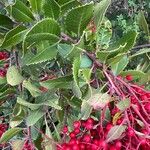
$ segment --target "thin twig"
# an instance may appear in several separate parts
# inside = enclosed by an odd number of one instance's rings
[[[132,50],[144,48],[150,47],[150,44],[145,44],[143,45],[139,45],[132,48]]]

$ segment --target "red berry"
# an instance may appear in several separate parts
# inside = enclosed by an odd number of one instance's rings
[[[74,144],[78,144],[80,142],[78,140],[74,139],[70,139],[69,144],[73,145]]]
[[[110,123],[108,123],[106,127],[106,130],[108,131],[114,126]]]
[[[85,136],[84,134],[83,141],[89,143],[91,140],[91,136],[89,134],[86,134]]]
[[[110,150],[119,150],[114,146],[110,146],[109,149]]]
[[[128,81],[134,80],[133,79],[132,75],[127,75],[126,78]]]
[[[72,146],[72,150],[80,150],[78,144],[73,144]]]
[[[115,147],[119,149],[122,147],[122,143],[119,141],[118,140],[115,144]]]
[[[88,118],[86,122],[92,124],[94,124],[94,119],[92,118]]]
[[[0,70],[0,77],[5,77],[6,75],[6,71],[1,69]]]
[[[75,121],[73,124],[74,128],[80,128],[81,124],[81,122],[79,121]]]
[[[91,137],[92,135],[93,137],[97,135],[97,130],[95,129],[94,129],[90,130]]]
[[[145,105],[145,108],[148,113],[150,113],[150,103],[149,103]]]
[[[5,59],[9,58],[9,54],[6,52],[0,52],[0,60],[7,60]]]
[[[69,134],[70,138],[75,138],[76,136],[77,135],[73,132],[72,132]]]
[[[74,133],[77,134],[81,133],[80,132],[80,129],[76,128],[75,130],[74,128]]]
[[[123,119],[121,118],[117,120],[117,125],[120,125],[122,123]]]
[[[147,94],[145,94],[141,96],[141,100],[143,100],[143,101],[148,99],[146,95]]]
[[[127,133],[129,137],[133,137],[135,134],[134,130],[132,128],[128,128],[128,129]]]
[[[66,126],[64,126],[63,131],[63,132],[65,135],[68,131],[68,127]]]
[[[107,143],[103,140],[100,140],[99,142],[99,146],[105,149],[107,147]]]
[[[79,146],[80,150],[85,150],[86,147],[84,143],[80,143]]]

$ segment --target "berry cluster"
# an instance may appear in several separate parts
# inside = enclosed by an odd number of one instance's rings
[[[63,140],[65,136],[65,142],[57,146],[57,150],[124,150],[128,149],[139,150],[150,150],[150,114],[149,116],[150,110],[150,92],[146,91],[143,86],[139,86],[133,83],[133,78],[131,75],[127,75],[125,79],[121,77],[117,77],[118,84],[120,84],[120,92],[123,96],[123,100],[127,97],[130,101],[130,106],[123,111],[118,108],[116,104],[118,101],[117,99],[108,103],[106,107],[110,110],[111,116],[111,121],[106,122],[105,118],[98,120],[94,120],[93,118],[89,118],[86,120],[78,120],[73,123],[73,129],[70,133],[66,125],[63,129]],[[111,133],[113,128],[121,126],[125,126],[125,130],[116,139],[109,141],[107,138],[110,131]],[[105,114],[105,110],[103,109],[101,114]],[[116,96],[116,92],[113,96],[115,98]]]
[[[7,129],[7,125],[3,123],[1,123],[0,126],[0,138],[1,138],[3,134]],[[6,145],[4,144],[0,144],[0,148],[4,147]]]
[[[22,150],[35,150],[34,145],[28,140],[27,139],[24,143],[23,148]]]
[[[6,131],[7,127],[7,125],[5,124],[0,124],[0,138],[5,131]]]
[[[5,62],[2,68],[0,68],[0,77],[3,78],[6,76],[7,69],[9,65],[8,66],[7,60],[9,57],[9,53],[7,52],[0,52],[0,61],[5,61],[6,63]]]
[[[61,145],[57,145],[57,150],[126,150],[127,146],[129,150],[130,149],[135,149],[137,148],[134,148],[138,146],[138,150],[140,149],[143,150],[148,150],[150,147],[150,140],[143,137],[142,138],[138,137],[136,137],[135,132],[133,128],[127,127],[126,129],[119,138],[110,142],[107,141],[107,136],[110,130],[115,126],[112,122],[111,122],[106,123],[108,124],[102,125],[97,121],[92,118],[88,118],[87,120],[79,120],[74,122],[73,125],[73,129],[70,133],[68,130],[68,128],[66,125],[63,129],[63,133],[65,136],[66,134],[70,141],[62,143]],[[138,139],[138,143],[137,141]]]

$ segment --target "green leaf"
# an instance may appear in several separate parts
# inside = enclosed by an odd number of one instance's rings
[[[97,58],[103,63],[105,63],[108,56],[109,56],[110,52],[108,51],[98,51],[97,54]]]
[[[82,49],[76,45],[73,45],[72,49],[71,50],[67,55],[66,57],[70,60],[73,61],[75,57],[79,57],[83,51],[83,49]]]
[[[144,15],[144,12],[142,11],[140,11],[137,17],[137,20],[139,25],[142,30],[143,28],[143,30],[149,37],[149,27]]]
[[[88,119],[91,113],[93,108],[92,109],[92,105],[91,107],[88,102],[85,100],[83,100],[81,107],[81,118],[84,120]]]
[[[92,105],[92,109],[93,108],[96,110],[103,109],[109,102],[111,98],[109,94],[105,93],[103,93],[97,92],[99,93],[95,92],[97,93],[92,93],[90,98],[88,99],[88,103],[91,107]]]
[[[108,122],[110,122],[112,117],[111,114],[109,107],[107,107],[105,113],[105,120]]]
[[[81,60],[80,68],[83,68],[81,69],[86,68],[91,68],[92,66],[92,61],[87,55],[82,55],[81,58],[80,62]]]
[[[12,145],[12,149],[15,150],[19,150],[23,149],[24,143],[24,141],[22,140],[16,140],[11,143]]]
[[[136,41],[137,36],[137,32],[133,31],[129,31],[125,34],[124,35],[124,36],[118,40],[118,41],[114,43],[109,46],[108,51],[114,50],[120,48],[118,47],[122,48],[118,50],[116,55],[120,53],[125,53],[132,49]],[[123,48],[120,47],[121,45],[122,47]],[[114,54],[113,55],[114,57]]]
[[[106,137],[106,141],[107,143],[110,142],[115,141],[113,140],[119,139],[122,134],[126,129],[126,126],[124,125],[115,125],[117,126],[113,126],[109,131]]]
[[[31,58],[27,64],[25,65],[28,65],[40,63],[44,62],[48,60],[54,59],[55,58],[57,54],[57,50],[56,46],[51,46],[47,47],[40,52],[37,53],[39,54],[37,54]]]
[[[21,121],[22,123],[24,118],[19,117],[17,116],[18,117],[14,117],[10,120],[9,124],[11,128],[17,127],[20,123],[21,125]]]
[[[129,99],[125,99],[123,100],[122,100],[116,104],[117,108],[121,110],[121,111],[125,111],[126,109],[130,107],[130,100]]]
[[[127,71],[123,71],[119,74],[122,76],[125,76],[129,74],[133,76],[133,78],[141,78],[145,76],[145,73],[141,71],[135,70],[129,70]]]
[[[146,53],[150,53],[150,48],[144,48],[138,51],[134,54],[129,57],[132,58]]]
[[[110,66],[115,64],[122,60],[126,55],[126,53],[123,53],[119,54],[114,57],[107,60],[107,62]]]
[[[13,5],[11,5],[6,8],[10,15],[11,14],[13,17],[14,18],[18,21],[21,22],[29,22],[33,21],[34,18],[32,13],[28,7],[21,1],[20,0],[16,0],[16,3]]]
[[[40,85],[45,87],[49,89],[55,89],[59,88],[66,89],[71,89],[72,87],[73,80],[72,76],[64,76],[66,77],[61,77],[56,79],[52,79],[41,82],[40,81]]]
[[[111,64],[111,68],[114,74],[117,75],[124,70],[127,65],[129,62],[129,60],[127,56],[125,55],[120,61],[114,64]]]
[[[75,95],[79,98],[83,97],[82,96],[82,94],[80,90],[78,77],[79,73],[80,65],[80,57],[78,57],[74,59],[73,66],[72,71],[73,69],[73,73],[74,85],[73,83],[74,87],[73,89],[75,89],[73,91]]]
[[[8,17],[4,15],[0,14],[0,29],[9,30],[13,28],[13,24],[12,20]]]
[[[105,15],[106,11],[111,3],[111,0],[103,0],[95,6],[94,11],[94,21],[97,28],[99,28]]]
[[[47,101],[43,103],[45,105],[53,108],[58,110],[62,110],[60,106],[58,104],[58,100],[54,99],[50,99],[50,97],[48,101],[47,99]]]
[[[32,126],[37,122],[45,115],[46,111],[44,111],[42,107],[36,110],[32,111],[31,110],[29,115],[26,119],[26,121],[28,126]]]
[[[30,2],[31,8],[34,13],[40,13],[41,9],[42,3],[43,0],[27,0]]]
[[[31,103],[27,101],[26,101],[23,99],[18,97],[17,99],[17,103],[23,106],[30,108],[31,110],[35,110],[39,108],[41,106],[48,106],[56,109],[61,110],[61,108],[58,104],[58,97],[52,97],[52,94],[50,98],[49,96],[45,101],[43,100],[42,99],[39,103],[35,102],[37,103]],[[43,96],[38,98],[39,99],[40,98],[41,99],[45,97]]]
[[[19,72],[19,70],[15,67],[17,66],[12,66],[8,68],[6,76],[7,80],[7,83],[11,85],[11,86],[15,86],[20,84],[24,79]]]
[[[92,17],[93,13],[93,3],[89,3],[91,4],[87,4],[76,8],[74,8],[67,13],[69,14],[67,14],[65,22],[67,31],[71,33],[72,32],[76,33],[78,36],[82,35],[83,29],[84,31],[90,21]]]
[[[91,76],[92,70],[93,69],[82,69],[82,73],[84,78],[88,84],[89,84]]]
[[[24,87],[30,92],[33,97],[36,97],[40,95],[41,94],[41,90],[40,92],[39,88],[37,88],[34,84],[29,81],[31,80],[24,80],[22,86],[23,84],[23,88]]]
[[[51,150],[56,149],[54,142],[51,141],[45,138],[45,141],[43,142],[47,143],[45,145],[45,150]],[[45,133],[47,136],[53,140],[52,134],[49,127],[46,119],[45,120],[46,128],[46,132]]]
[[[66,12],[74,7],[76,7],[80,5],[81,3],[76,0],[58,0],[58,4],[59,4],[61,8],[61,12],[63,12],[61,14],[67,13]]]
[[[33,104],[27,101],[23,100],[23,99],[18,97],[17,99],[17,103],[23,106],[30,108],[31,110],[35,110],[39,108],[41,105],[42,104]]]
[[[60,37],[60,28],[58,24],[55,20],[51,19],[43,19],[43,20],[34,25],[28,32],[26,35],[26,36],[24,40],[23,46],[25,47],[25,42],[27,42],[32,45],[33,44],[38,43],[39,45],[39,42],[44,41],[49,41],[49,44],[53,44],[58,42],[60,40],[59,35]]]
[[[0,48],[4,49],[2,48],[7,48],[11,46],[13,46],[21,42],[21,40],[22,42],[26,33],[27,32],[26,27],[25,27],[21,25],[18,26],[6,33],[6,34],[3,41],[1,46],[0,47]]]
[[[7,83],[6,78],[7,77],[0,77],[0,85],[3,84]]]
[[[8,130],[4,133],[0,139],[0,143],[2,143],[2,144],[8,141],[13,137],[17,135],[18,133],[22,131],[22,128],[12,128]]]
[[[58,47],[58,51],[62,57],[66,58],[67,56],[73,48],[74,46],[73,45],[65,44],[58,44],[58,45],[57,49]]]
[[[42,9],[43,8],[44,15],[49,18],[52,18],[56,20],[58,19],[60,12],[60,7],[56,1],[54,0],[44,0],[43,5]]]

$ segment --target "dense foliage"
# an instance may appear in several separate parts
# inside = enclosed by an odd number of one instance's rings
[[[150,84],[150,55],[150,37],[148,16],[150,16],[149,7],[150,9],[149,1],[138,2],[133,0],[116,2],[118,1],[105,0],[83,3],[77,0],[1,0],[0,3],[0,149],[27,150],[131,150],[150,150]]]

